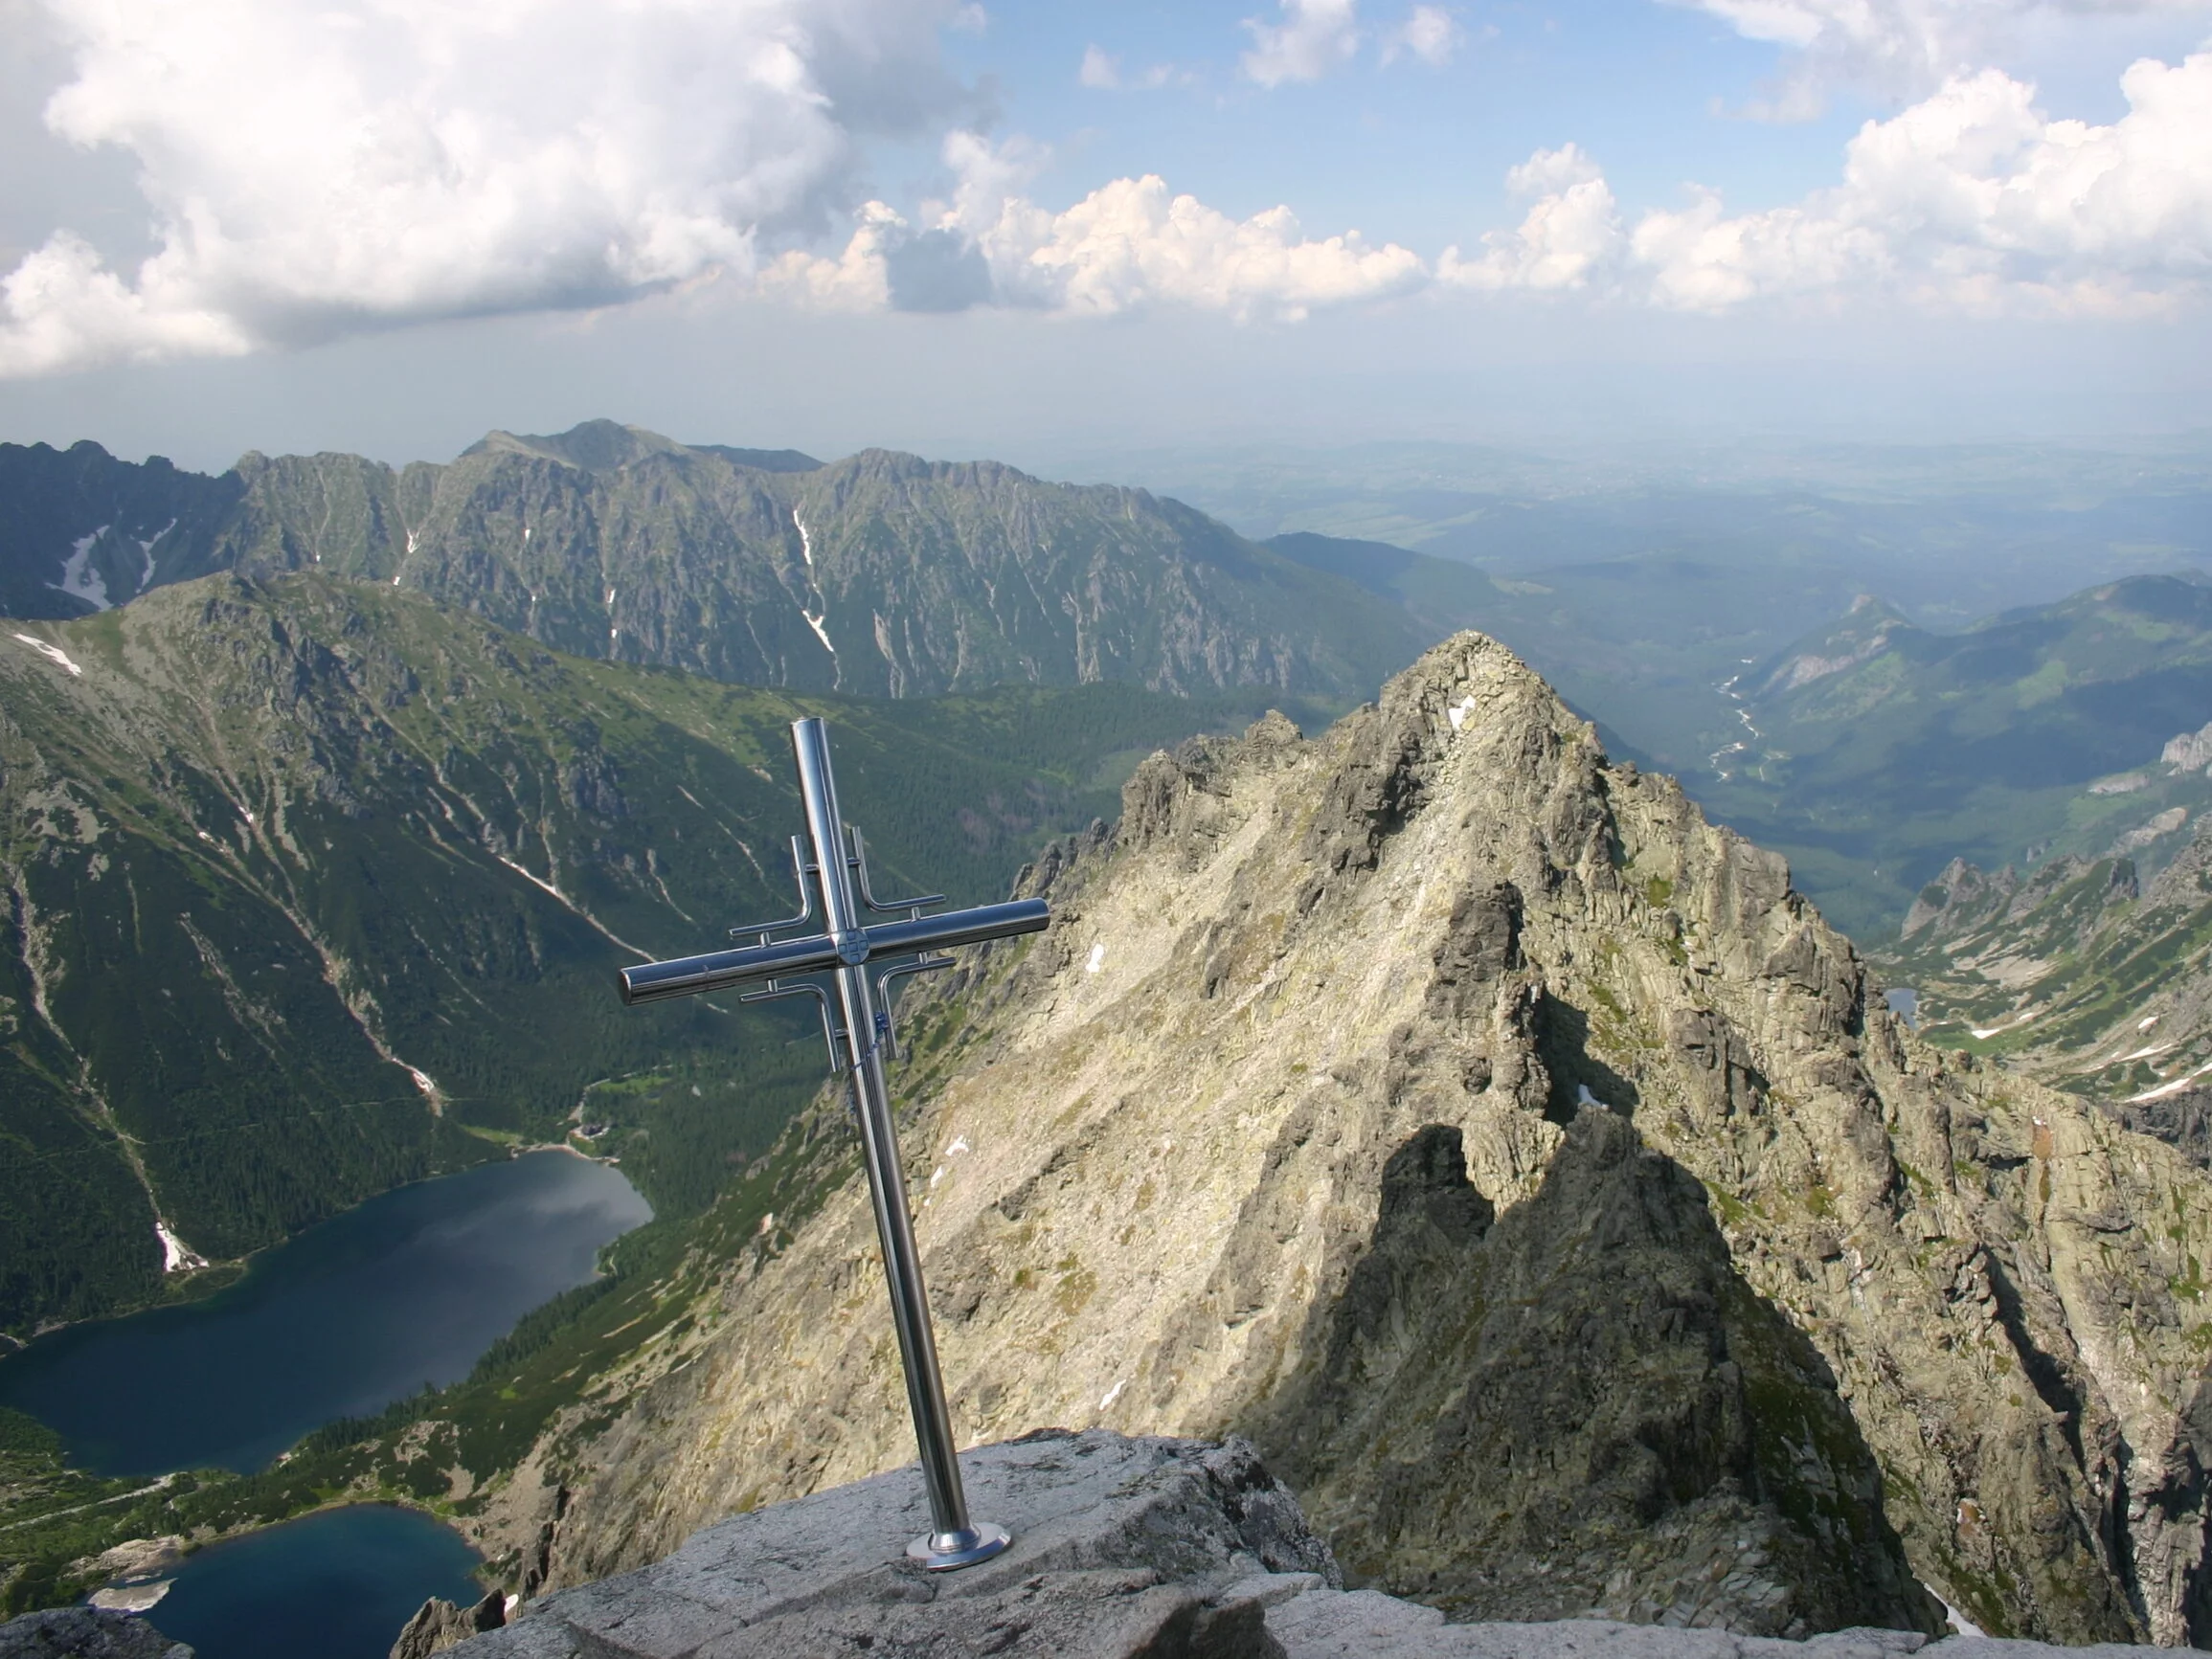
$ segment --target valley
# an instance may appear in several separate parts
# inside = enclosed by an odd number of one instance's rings
[[[59,1323],[231,1293],[247,1261],[378,1194],[554,1144],[615,1159],[654,1211],[579,1283],[421,1392],[313,1430],[268,1468],[95,1476],[28,1416],[0,1414],[0,1606],[71,1595],[120,1539],[219,1536],[338,1502],[400,1502],[449,1520],[519,1595],[639,1562],[704,1518],[898,1463],[906,1448],[843,1123],[810,1022],[722,1001],[620,1010],[611,971],[790,909],[788,721],[823,714],[881,877],[979,902],[1020,887],[1052,899],[1054,930],[910,990],[898,1089],[962,1437],[1057,1424],[1254,1437],[1363,1579],[1474,1617],[1621,1616],[1785,1633],[1857,1622],[1939,1629],[1937,1595],[1989,1629],[2077,1641],[2191,1638],[2209,1501],[2193,1468],[2208,1147],[2194,1076],[2212,1057],[2201,896],[2210,588],[2136,572],[1941,633],[1942,600],[1862,600],[1836,549],[1885,521],[1908,570],[1925,512],[1757,507],[1725,539],[1693,491],[1629,547],[1626,498],[1524,506],[1513,559],[1460,543],[1504,505],[1395,547],[1354,513],[1250,539],[1166,496],[871,452],[844,460],[694,444],[598,421],[552,437],[496,433],[447,466],[250,456],[219,479],[74,450],[0,448],[0,479],[34,504],[0,528],[0,792],[9,906],[0,977],[0,1328],[19,1339]],[[2132,510],[2167,539],[2144,558],[2189,551],[2166,497]],[[1919,989],[1919,1034],[1882,1009],[1881,983]]]
[[[1112,809],[1117,760],[1237,712],[1120,686],[1000,689],[931,705],[814,700],[560,656],[401,590],[301,572],[260,582],[226,574],[156,589],[129,606],[71,624],[18,624],[0,643],[0,803],[7,824],[1,1128],[19,1154],[0,1165],[0,1329],[17,1334],[207,1285],[206,1273],[378,1191],[595,1125],[659,1211],[695,1213],[820,1084],[804,1025],[750,1009],[695,1007],[627,1019],[606,990],[615,967],[651,951],[669,953],[789,908],[788,833],[798,820],[782,733],[799,711],[828,713],[844,736],[853,809],[890,875],[923,869],[963,898],[996,897],[1041,839]]]

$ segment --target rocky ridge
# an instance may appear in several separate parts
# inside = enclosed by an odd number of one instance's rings
[[[0,531],[0,611],[18,616],[73,617],[165,584],[228,571],[254,576],[305,569],[412,589],[570,654],[682,668],[728,683],[905,698],[1015,682],[1062,685],[1117,680],[1189,694],[1246,684],[1344,700],[1365,694],[1432,635],[1398,604],[1245,539],[1196,510],[1138,489],[1051,484],[995,462],[940,463],[873,449],[827,465],[793,453],[683,445],[643,430],[596,420],[552,437],[494,433],[450,463],[393,467],[353,455],[247,456],[220,479],[118,461],[94,447],[0,446],[0,482],[18,522]]]
[[[914,1026],[911,1169],[956,1423],[974,1441],[1051,1425],[1252,1438],[1297,1490],[1351,1578],[1477,1619],[1595,1616],[1795,1634],[1855,1623],[1941,1628],[1924,1583],[1989,1631],[2071,1642],[2212,1639],[2206,1551],[2208,1180],[2170,1147],[2126,1131],[2082,1101],[1921,1042],[1889,1012],[1862,961],[1791,887],[1782,861],[1706,822],[1671,780],[1608,762],[1591,730],[1502,646],[1467,634],[1433,650],[1370,706],[1310,741],[1280,718],[1146,762],[1125,791],[1123,819],[1046,859],[1029,882],[1055,903],[1047,935],[982,955]],[[541,1538],[533,1582],[571,1585],[664,1556],[704,1521],[896,1466],[912,1449],[864,1200],[851,1181],[812,1214],[780,1217],[726,1274],[672,1369],[606,1387],[594,1404],[613,1424],[517,1480],[494,1527]]]
[[[2201,1164],[2212,1164],[2212,827],[2201,822],[2195,837],[2147,881],[2132,858],[2060,856],[2021,872],[2009,865],[1991,874],[1956,859],[1917,898],[1897,947],[1884,954],[1887,972],[1917,989],[1920,1023],[1933,1040],[1993,1052],[2010,1068],[2087,1096],[2126,1125],[2171,1142]]]

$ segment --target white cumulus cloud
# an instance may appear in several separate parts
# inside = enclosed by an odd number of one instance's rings
[[[1465,40],[1464,30],[1452,13],[1440,5],[1419,5],[1413,8],[1405,20],[1386,36],[1383,45],[1383,60],[1387,64],[1407,54],[1433,67],[1446,66]]]
[[[2130,111],[2108,126],[2048,117],[2036,106],[2034,88],[1993,69],[1958,78],[1887,122],[1867,122],[1847,147],[1843,181],[1793,206],[1732,217],[1710,192],[1683,211],[1650,213],[1634,229],[1631,257],[1662,304],[1710,310],[1771,295],[1882,291],[1944,305],[2091,312],[2146,308],[2203,292],[2212,274],[2212,52],[2174,64],[2140,59],[2121,78]]]
[[[52,130],[81,146],[118,146],[134,156],[157,251],[132,270],[114,270],[65,226],[0,280],[0,375],[304,343],[399,321],[621,301],[723,268],[755,271],[765,240],[818,225],[839,203],[865,133],[910,129],[951,107],[955,92],[939,65],[937,31],[968,15],[947,0],[634,0],[613,7],[588,0],[201,0],[190,7],[114,0],[41,0],[72,54],[73,73],[46,108]]]
[[[2208,0],[1676,0],[1717,15],[1748,38],[1782,45],[1792,56],[1772,98],[1752,112],[1789,120],[1817,115],[1832,84],[1851,84],[1889,97],[1917,100],[1951,80],[1992,63],[2031,31],[2078,18],[2160,11],[2189,12],[2212,10]]]
[[[1155,63],[1132,75],[1124,75],[1120,59],[1095,44],[1086,47],[1076,77],[1080,85],[1101,91],[1156,90],[1188,80],[1188,76],[1171,63]]]
[[[1041,207],[1023,193],[1045,158],[1020,143],[995,147],[974,134],[957,133],[946,142],[946,159],[959,181],[953,199],[917,226],[875,204],[851,242],[837,259],[789,256],[770,274],[777,290],[826,304],[868,303],[872,293],[908,309],[944,309],[990,303],[1099,318],[1165,305],[1214,312],[1237,319],[1298,320],[1320,308],[1382,299],[1418,289],[1430,277],[1419,256],[1398,244],[1370,245],[1355,232],[1309,238],[1286,206],[1237,220],[1187,195],[1173,194],[1159,175],[1113,180],[1061,212]]]
[[[1357,15],[1357,0],[1280,0],[1281,21],[1274,24],[1251,17],[1243,22],[1254,44],[1239,60],[1243,74],[1261,86],[1274,88],[1290,82],[1313,82],[1351,61],[1363,40]]]
[[[1435,277],[1448,285],[1480,289],[1578,290],[1605,278],[1617,263],[1626,244],[1615,200],[1596,163],[1571,142],[1555,150],[1541,150],[1507,173],[1507,189],[1517,196],[1533,199],[1521,225],[1511,232],[1493,232],[1483,238],[1483,253],[1470,260],[1456,248],[1448,248],[1439,259]]]

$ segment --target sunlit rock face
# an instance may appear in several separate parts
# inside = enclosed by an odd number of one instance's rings
[[[1368,706],[1310,741],[1279,719],[1145,763],[1126,789],[1122,823],[1045,859],[1029,880],[1055,908],[1047,935],[982,955],[912,1025],[910,1170],[957,1425],[973,1442],[1050,1425],[1254,1439],[1355,1581],[1433,1602],[1461,1619],[1593,1615],[1782,1634],[1859,1625],[1941,1628],[1934,1592],[1985,1628],[2066,1642],[2206,1637],[2201,1375],[2212,1335],[2198,1266],[2212,1255],[2212,1189],[2184,1157],[2064,1095],[1922,1045],[1887,1011],[1853,949],[1792,890],[1781,861],[1705,822],[1673,781],[1610,763],[1588,728],[1502,646],[1464,634],[1433,650]],[[552,1581],[573,1583],[660,1557],[706,1520],[904,1463],[913,1446],[863,1189],[849,1180],[731,1268],[687,1361],[657,1382],[610,1388],[611,1426],[543,1479]]]

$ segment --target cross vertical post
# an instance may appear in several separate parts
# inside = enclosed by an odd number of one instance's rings
[[[1042,930],[1050,920],[1042,900],[1018,901],[932,916],[921,913],[935,897],[883,904],[870,893],[862,841],[841,818],[824,721],[811,717],[793,723],[792,737],[807,832],[804,851],[795,837],[793,849],[801,900],[800,915],[762,927],[732,930],[734,934],[757,933],[757,946],[623,969],[620,988],[623,1002],[633,1004],[762,981],[766,986],[744,998],[811,994],[822,1005],[833,1069],[846,1072],[860,1136],[932,1520],[932,1532],[907,1545],[907,1555],[931,1571],[965,1567],[1002,1553],[1011,1541],[1005,1528],[969,1516],[935,1341],[883,1063],[894,1041],[883,980],[948,963],[932,951]],[[794,975],[827,971],[834,975],[840,1027],[820,986],[783,984]],[[824,932],[806,937],[771,941],[771,933],[813,921],[818,895]],[[918,953],[920,958],[870,981],[871,962]],[[905,921],[865,923],[863,909],[882,914],[908,911]]]

